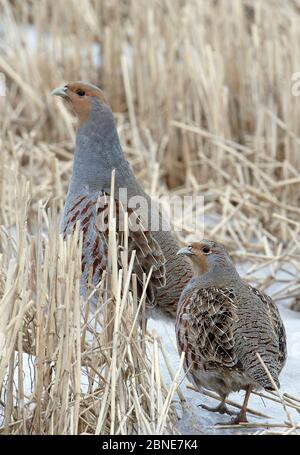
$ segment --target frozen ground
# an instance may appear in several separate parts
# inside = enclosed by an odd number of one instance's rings
[[[206,404],[210,406],[214,406],[219,403],[212,398],[207,397],[186,387],[190,382],[184,378],[180,387],[186,399],[186,407],[177,427],[182,434],[226,434],[258,431],[255,429],[219,429],[214,427],[218,423],[225,423],[229,421],[231,417],[227,415],[222,415],[218,413],[212,413],[201,408],[198,404]],[[300,398],[300,313],[289,310],[287,301],[279,304],[279,309],[285,325],[288,339],[288,356],[286,365],[280,376],[281,389],[281,393],[288,393],[295,397]],[[251,394],[249,405],[250,408],[270,416],[270,419],[248,415],[249,422],[259,424],[269,422],[273,424],[288,421],[282,405],[269,400],[264,400],[260,397]],[[149,330],[153,329],[163,338],[165,350],[167,351],[169,360],[174,370],[178,370],[179,360],[176,345],[174,327],[171,322],[150,321],[149,326]],[[241,405],[244,397],[244,391],[237,393],[232,393],[229,398]],[[295,410],[288,408],[294,422],[300,424],[300,414]],[[268,291],[270,295],[278,289],[279,285],[276,280]],[[248,268],[243,266],[239,268],[242,273]],[[265,270],[260,272],[260,276],[267,271]],[[285,276],[281,273],[278,277],[282,278]],[[166,375],[165,380],[170,380]]]

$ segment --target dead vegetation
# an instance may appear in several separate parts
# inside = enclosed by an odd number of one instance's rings
[[[88,80],[103,88],[114,110],[123,146],[137,176],[152,196],[205,194],[205,236],[224,242],[237,260],[251,264],[247,278],[268,289],[279,273],[288,270],[289,277],[273,295],[278,303],[289,297],[296,309],[299,304],[300,273],[300,159],[300,102],[292,93],[292,75],[299,70],[300,42],[300,5],[294,1],[277,1],[159,0],[134,0],[45,2],[0,0],[0,70],[6,77],[6,97],[0,97],[0,202],[0,348],[1,406],[6,405],[0,432],[13,433],[74,434],[78,432],[101,433],[140,433],[173,432],[177,414],[172,399],[176,383],[170,388],[163,384],[159,362],[161,341],[132,323],[138,303],[126,286],[130,272],[130,257],[121,272],[114,268],[114,283],[110,283],[113,299],[104,293],[105,276],[99,290],[105,312],[92,320],[80,313],[79,279],[80,261],[76,235],[64,243],[58,233],[57,216],[63,204],[71,169],[75,127],[73,118],[64,105],[50,97],[50,90],[67,80]],[[187,218],[180,240],[198,236],[191,219]],[[269,272],[263,280],[254,273],[266,266]],[[96,331],[97,323],[106,328],[100,334]],[[24,370],[33,372],[30,378],[24,376]],[[111,254],[113,258],[116,246],[112,245]]]

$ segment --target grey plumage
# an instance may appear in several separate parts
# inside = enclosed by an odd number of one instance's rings
[[[162,216],[158,207],[145,192],[136,179],[129,164],[124,156],[115,125],[113,114],[102,92],[96,87],[82,82],[68,83],[64,88],[56,90],[53,94],[58,94],[70,102],[80,121],[76,136],[76,143],[72,175],[65,204],[62,222],[62,231],[65,235],[73,229],[79,219],[84,234],[83,245],[83,271],[82,282],[86,281],[89,271],[93,270],[94,285],[98,282],[107,265],[107,240],[108,232],[105,226],[104,214],[108,212],[108,205],[105,201],[111,190],[111,172],[115,169],[115,192],[113,196],[117,205],[120,209],[120,215],[117,221],[121,224],[124,211],[128,210],[135,220],[139,221],[139,232],[129,231],[129,249],[138,251],[134,270],[141,286],[143,279],[143,273],[148,273],[152,266],[152,274],[147,296],[147,308],[152,316],[162,313],[175,316],[178,302],[182,289],[191,277],[191,267],[185,258],[176,256],[178,245],[171,232],[166,229],[166,222]],[[128,206],[128,201],[137,197],[142,198],[146,205],[142,204],[141,210]],[[147,220],[154,221],[158,228],[150,226]],[[123,198],[119,195],[122,189],[127,190]]]
[[[245,389],[261,388],[270,389],[274,388],[257,355],[259,353],[277,386],[279,386],[279,375],[286,361],[286,339],[285,330],[276,305],[269,296],[249,285],[240,278],[228,254],[223,246],[214,242],[203,241],[190,246],[190,250],[183,248],[183,254],[188,254],[198,267],[199,275],[194,277],[185,288],[179,301],[176,324],[176,332],[179,351],[185,351],[185,369],[193,383],[199,388],[204,387],[215,391],[222,397],[223,403],[230,392]]]

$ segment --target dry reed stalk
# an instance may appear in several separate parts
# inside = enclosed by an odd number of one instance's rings
[[[76,434],[84,432],[100,434],[162,434],[175,432],[176,412],[171,400],[177,388],[177,373],[171,380],[171,385],[169,389],[164,385],[160,371],[162,365],[159,356],[160,347],[156,337],[142,331],[138,323],[138,307],[142,306],[150,276],[146,280],[143,296],[139,306],[130,289],[135,253],[127,263],[126,242],[124,246],[123,269],[118,270],[116,224],[112,204],[110,211],[110,268],[98,287],[100,311],[94,315],[88,314],[80,295],[81,251],[82,239],[78,224],[73,235],[64,242],[58,231],[57,206],[48,211],[40,204],[35,234],[30,234],[26,223],[29,207],[29,186],[22,180],[20,185],[16,185],[15,201],[18,206],[16,211],[17,231],[15,240],[6,236],[7,247],[12,241],[10,267],[2,266],[1,273],[6,285],[0,304],[1,314],[0,386],[2,405],[5,412],[0,432],[18,434]],[[28,357],[34,364],[33,370],[25,366]],[[28,374],[33,374],[32,383],[28,386]],[[87,300],[96,291],[91,287]]]
[[[70,242],[66,248],[57,234],[56,209],[48,214],[48,207],[62,208],[72,165],[75,124],[73,117],[61,102],[54,102],[50,95],[52,89],[66,80],[85,79],[100,85],[105,91],[115,113],[122,144],[136,174],[153,197],[176,195],[204,195],[204,233],[194,229],[195,210],[185,217],[183,231],[177,235],[181,243],[200,236],[210,237],[212,233],[227,246],[235,259],[250,264],[246,279],[265,289],[285,277],[272,296],[280,303],[289,298],[299,310],[300,263],[299,220],[300,167],[299,162],[299,99],[293,95],[291,77],[298,68],[300,53],[300,9],[292,0],[223,2],[166,0],[86,1],[83,9],[71,1],[65,22],[65,4],[54,2],[12,2],[0,0],[0,70],[6,76],[6,97],[0,97],[0,271],[1,320],[0,324],[1,380],[12,379],[5,371],[15,369],[18,388],[13,401],[11,391],[8,400],[18,404],[11,424],[7,416],[5,431],[30,433],[39,430],[47,432],[108,431],[113,428],[122,435],[138,415],[141,430],[154,428],[144,418],[139,395],[131,391],[128,404],[123,393],[120,404],[114,391],[113,415],[118,424],[106,420],[109,406],[98,409],[93,400],[109,400],[110,384],[116,387],[123,373],[121,363],[116,373],[101,366],[103,359],[110,364],[112,340],[123,349],[120,360],[130,358],[116,329],[126,327],[126,320],[113,320],[115,309],[104,290],[108,279],[105,275],[98,291],[103,306],[108,309],[105,329],[104,345],[94,329],[104,321],[100,313],[91,319],[86,308],[78,348],[78,300],[72,312],[73,295],[77,295],[77,273],[65,263],[66,259],[78,260]],[[120,311],[130,303],[135,318],[137,299],[132,276],[132,296],[122,288],[128,277],[126,245],[122,262],[123,275],[114,274],[114,288],[117,296],[124,291]],[[158,354],[151,337],[144,329],[141,336],[135,323],[126,333],[131,347],[130,356],[139,355],[139,342],[150,357],[149,347]],[[23,350],[30,353],[30,362],[38,362],[45,367],[32,369],[32,393],[28,397],[22,371],[26,364]],[[63,384],[68,386],[72,405],[63,400],[63,390],[53,372],[54,365],[62,375],[64,361],[75,357],[63,375]],[[79,362],[86,367],[87,391],[83,397],[79,387]],[[30,194],[24,185],[15,198],[16,179],[20,181],[22,175],[29,182]],[[59,342],[58,336],[70,336],[76,345],[72,349]],[[157,417],[157,408],[151,403],[151,418]],[[156,376],[151,377],[151,394],[155,391]],[[147,395],[145,384],[141,383],[141,395]],[[57,400],[62,408],[54,409]],[[17,349],[17,359],[11,355]]]

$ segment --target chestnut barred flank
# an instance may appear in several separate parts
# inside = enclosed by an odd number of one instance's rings
[[[171,232],[162,230],[163,218],[159,210],[151,210],[151,200],[137,181],[129,165],[124,156],[116,129],[112,112],[101,90],[90,84],[82,82],[73,82],[53,91],[54,95],[60,96],[70,104],[77,115],[80,123],[77,132],[73,172],[65,205],[62,229],[64,235],[73,231],[78,221],[83,232],[82,273],[82,283],[83,289],[92,273],[92,282],[95,286],[100,282],[103,272],[107,269],[108,245],[108,233],[107,222],[109,210],[108,198],[111,191],[111,174],[115,171],[115,192],[113,196],[117,215],[117,231],[121,239],[124,226],[125,210],[118,198],[118,191],[126,189],[129,198],[139,196],[144,199],[148,207],[144,218],[152,217],[149,222],[159,226],[158,230],[150,230],[142,216],[127,208],[129,219],[128,252],[136,251],[136,258],[134,268],[138,283],[138,294],[141,295],[145,276],[152,272],[147,292],[146,308],[148,314],[157,315],[162,314],[175,316],[178,302],[183,287],[191,277],[191,268],[186,258],[175,256],[178,246]],[[121,266],[121,255],[118,262]]]

